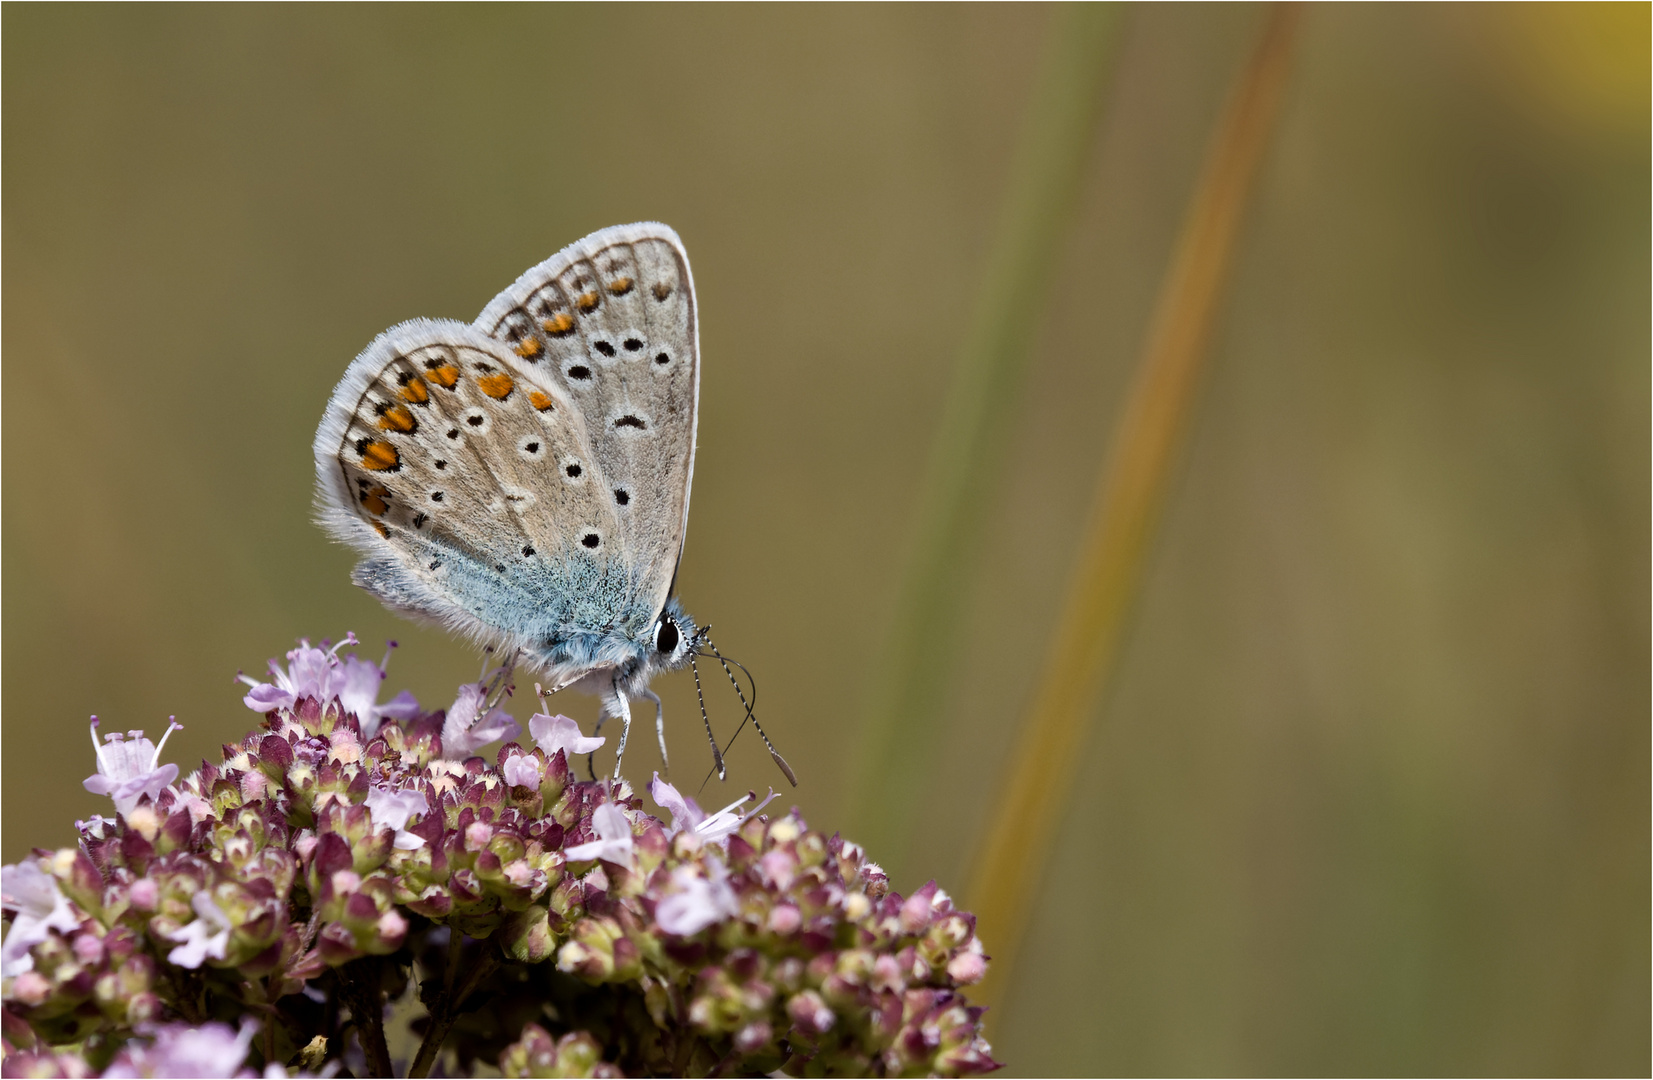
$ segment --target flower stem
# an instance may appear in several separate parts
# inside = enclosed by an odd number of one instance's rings
[[[976,861],[969,894],[994,961],[978,997],[987,1005],[1001,998],[1074,782],[1104,680],[1109,672],[1189,413],[1202,359],[1247,197],[1270,132],[1288,69],[1299,4],[1277,3],[1219,123],[1173,259],[1162,285],[1153,323],[1119,429],[1104,465],[1062,614],[1033,701],[1020,726],[1014,759]]]
[[[859,743],[860,756],[853,786],[854,835],[889,862],[903,857],[943,708],[945,687],[958,659],[958,627],[986,503],[995,489],[996,463],[1012,419],[1030,345],[1066,240],[1113,65],[1120,13],[1117,5],[1072,3],[1052,8],[1044,49],[971,323],[963,338],[932,447],[913,542],[900,585],[892,633],[881,657]]]
[[[392,1075],[390,1058],[383,1025],[385,1003],[382,987],[381,959],[374,957],[366,957],[346,963],[339,970],[341,990],[357,1028],[370,1075],[387,1078]]]
[[[477,986],[498,968],[502,959],[491,939],[484,940],[482,954],[460,982],[455,979],[460,952],[452,942],[463,941],[456,929],[451,940],[448,961],[443,975],[444,989],[429,1013],[430,1023],[407,1075],[411,1078],[422,1078],[428,1076],[440,1053],[444,1042],[458,1016],[460,1008]]]

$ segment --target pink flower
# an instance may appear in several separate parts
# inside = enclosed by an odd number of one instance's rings
[[[685,828],[692,828],[706,819],[706,815],[693,800],[683,797],[674,786],[665,781],[655,772],[650,785],[650,793],[656,803],[672,815],[672,835]]]
[[[106,736],[106,743],[101,746],[97,743],[98,720],[94,716],[90,726],[97,762],[97,773],[83,781],[84,787],[92,793],[112,796],[119,815],[128,817],[143,798],[155,799],[176,777],[179,770],[176,764],[158,765],[159,753],[173,730],[181,730],[181,725],[171,722],[159,746],[144,738],[141,730],[128,732],[126,737],[116,732]]]
[[[330,649],[311,648],[307,639],[301,639],[299,647],[287,653],[288,666],[284,671],[273,658],[268,664],[273,678],[273,683],[259,683],[244,675],[239,677],[253,688],[244,698],[244,703],[255,712],[266,713],[280,709],[291,709],[299,699],[310,698],[324,704],[336,697],[344,681],[336,653],[340,647],[357,644],[354,633],[347,633],[345,639]]]
[[[656,772],[650,786],[650,792],[657,804],[671,813],[673,818],[671,835],[688,828],[707,841],[722,841],[763,808],[777,796],[773,792],[744,816],[735,811],[755,795],[751,793],[708,816],[692,798],[684,797],[670,784],[662,780]]]
[[[459,760],[472,755],[481,746],[503,739],[516,739],[521,733],[520,725],[499,707],[493,707],[484,715],[482,711],[485,701],[485,689],[483,683],[463,684],[454,703],[447,711],[442,732],[443,756],[450,760]]]
[[[540,749],[548,759],[561,749],[569,760],[575,755],[591,753],[604,744],[606,739],[602,737],[584,738],[575,720],[562,715],[553,716],[538,714],[530,718],[529,731]]]
[[[417,717],[419,710],[418,702],[410,691],[404,690],[384,705],[376,703],[381,685],[386,675],[390,651],[397,646],[393,640],[387,649],[384,660],[377,664],[364,660],[353,654],[340,661],[336,676],[338,697],[342,708],[357,717],[363,741],[370,741],[374,736],[385,718],[404,721]]]
[[[274,681],[260,684],[244,674],[239,679],[253,687],[243,700],[250,709],[262,713],[291,708],[302,698],[310,698],[324,704],[337,698],[343,710],[356,716],[364,741],[373,738],[384,719],[406,720],[418,716],[419,706],[411,692],[404,690],[384,706],[376,702],[394,643],[390,641],[384,660],[376,665],[353,654],[340,659],[338,652],[343,646],[360,644],[352,632],[344,640],[330,648],[314,648],[305,640],[287,654],[288,666],[284,671],[273,659],[269,665]]]
[[[168,953],[167,961],[187,968],[199,968],[206,958],[224,959],[232,925],[227,915],[216,905],[205,891],[192,894],[191,905],[197,918],[179,929],[166,934],[168,939],[182,943]]]
[[[14,913],[11,927],[0,947],[0,976],[11,977],[33,969],[34,962],[29,949],[47,939],[52,929],[64,934],[74,930],[80,922],[52,875],[42,868],[37,857],[30,856],[21,863],[0,867],[0,905]]]
[[[612,803],[604,803],[593,812],[591,819],[593,831],[597,833],[598,839],[587,843],[565,848],[564,855],[570,861],[601,859],[623,865],[629,865],[632,858],[633,838],[629,822],[619,807]]]
[[[708,877],[701,877],[692,866],[677,866],[672,873],[673,891],[660,901],[656,909],[656,922],[669,933],[685,936],[694,934],[708,926],[739,913],[739,902],[727,880],[727,872],[717,857],[707,858]]]
[[[242,1020],[239,1032],[220,1022],[209,1022],[199,1025],[176,1023],[155,1026],[143,1031],[151,1039],[147,1045],[140,1038],[128,1042],[102,1075],[106,1077],[191,1077],[208,1078],[254,1076],[244,1065],[253,1036],[260,1025],[250,1017]]]
[[[424,839],[407,831],[405,827],[409,818],[416,814],[425,814],[429,808],[425,793],[415,789],[373,788],[364,801],[376,826],[397,831],[393,847],[402,850],[414,850],[425,845]]]

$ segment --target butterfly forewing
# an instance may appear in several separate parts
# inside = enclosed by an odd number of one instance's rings
[[[667,598],[682,548],[692,476],[698,388],[698,349],[693,289],[687,261],[676,235],[664,225],[646,224],[603,229],[534,268],[487,306],[475,326],[504,344],[515,372],[563,390],[581,416],[619,529],[615,549],[627,559],[634,584],[632,609],[655,617]]]

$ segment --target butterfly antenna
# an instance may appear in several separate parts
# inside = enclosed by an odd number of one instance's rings
[[[794,772],[770,741],[754,714],[756,695],[755,679],[744,665],[722,656],[708,636],[705,640],[707,646],[728,675],[745,710],[745,717],[730,741],[730,746],[749,720],[764,743],[775,763],[792,786],[798,786]],[[730,667],[731,663],[740,668],[751,683],[752,698],[750,704]]]
[[[696,687],[698,701],[715,766],[702,783],[701,790],[714,773],[722,780],[726,780],[726,765],[711,728],[708,713],[705,705],[701,681],[694,658],[696,654],[692,650],[689,657]]]
[[[708,736],[711,740],[716,761],[722,762],[723,758],[739,734],[745,723],[745,718],[720,753],[714,740],[716,739],[710,733],[709,717],[706,721]],[[694,657],[698,656],[704,658],[709,657],[708,653],[698,651],[698,649],[693,649],[690,653],[691,667],[695,674],[698,693],[699,689],[699,682],[698,669],[694,662]],[[713,775],[718,773],[716,766],[709,772],[697,791],[698,796],[702,791]],[[704,701],[702,696],[701,705],[703,716],[705,712]],[[703,631],[695,643],[698,645],[699,640],[705,636]]]

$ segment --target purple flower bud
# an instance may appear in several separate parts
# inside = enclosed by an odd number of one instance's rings
[[[806,990],[791,997],[787,1002],[786,1011],[794,1026],[799,1032],[807,1036],[819,1036],[830,1030],[836,1019],[835,1015],[818,993],[812,990]]]
[[[521,1037],[501,1054],[498,1065],[503,1076],[513,1078],[546,1077],[591,1077],[598,1078],[619,1077],[625,1074],[601,1059],[601,1048],[593,1037],[582,1031],[569,1032],[556,1041],[538,1024],[530,1023],[524,1027]]]
[[[773,1037],[773,1030],[767,1021],[759,1020],[743,1025],[736,1033],[733,1040],[734,1049],[740,1054],[752,1054],[768,1045]]]
[[[45,1001],[52,992],[52,985],[44,977],[29,969],[16,976],[12,988],[11,997],[25,1005],[36,1006]]]
[[[100,965],[104,957],[104,948],[100,938],[90,933],[82,933],[75,936],[72,943],[72,950],[76,959],[80,962],[87,965]]]
[[[787,903],[778,905],[771,910],[768,921],[768,925],[771,931],[781,936],[787,936],[795,932],[801,924],[802,918],[798,909],[794,904]]]
[[[5,1062],[6,1075],[22,1077],[67,1077],[76,1080],[94,1075],[88,1062],[71,1051],[56,1053],[42,1046],[36,1049],[16,1050],[7,1055]]]
[[[276,735],[262,737],[259,744],[260,767],[265,769],[274,778],[279,778],[293,762],[294,758],[292,747],[288,740]]]
[[[154,911],[159,901],[159,895],[158,888],[154,880],[146,877],[133,882],[128,892],[128,897],[132,906],[142,911]]]
[[[343,923],[334,921],[323,926],[318,936],[318,949],[322,959],[329,966],[337,966],[364,955],[365,951],[358,944],[356,935]]]
[[[550,912],[545,905],[531,905],[526,909],[511,916],[501,927],[502,945],[512,958],[525,963],[539,963],[549,958],[556,949],[556,936],[549,923]]]
[[[901,905],[900,917],[903,930],[909,933],[915,933],[922,930],[929,925],[931,918],[932,901],[937,897],[937,884],[932,880],[916,892]],[[946,899],[945,894],[940,894],[940,898],[944,903]]]
[[[986,959],[978,942],[972,941],[973,950],[961,952],[949,961],[946,968],[949,977],[956,983],[962,985],[970,985],[980,981],[986,974]]]
[[[620,927],[613,919],[600,917],[585,917],[575,924],[570,940],[563,945],[558,954],[557,967],[561,970],[592,983],[606,982],[613,977],[616,969],[615,942],[623,937]]]
[[[765,853],[759,860],[762,875],[766,883],[783,892],[790,888],[794,880],[798,865],[796,857],[789,851],[782,847]]]

